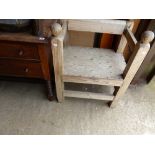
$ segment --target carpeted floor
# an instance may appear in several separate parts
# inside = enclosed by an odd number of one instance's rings
[[[0,81],[0,134],[155,134],[155,88],[151,85],[146,85],[142,84],[138,86],[131,86],[124,97],[120,101],[119,105],[115,108],[111,109],[107,106],[106,102],[93,100],[67,98],[64,103],[57,103],[56,101],[50,102],[46,99],[45,89],[43,84],[18,82],[10,82]]]

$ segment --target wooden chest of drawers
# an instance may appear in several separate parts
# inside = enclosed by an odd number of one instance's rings
[[[0,62],[0,74],[3,75],[10,75],[17,76],[26,77],[43,78],[43,72],[42,74],[41,64],[39,63],[29,62],[25,61],[25,60],[21,62],[22,61],[14,60],[5,60],[1,59]]]
[[[50,60],[52,60],[51,55],[50,41],[46,40],[40,41],[40,37],[34,37],[30,36],[30,40],[28,40],[26,35],[26,41],[24,41],[24,38],[22,34],[21,37],[18,33],[15,38],[6,39],[4,33],[2,36],[0,33],[0,76],[12,76],[19,77],[34,78],[38,78],[43,79],[46,81],[48,93],[48,99],[52,101],[53,97],[51,82],[51,77]]]

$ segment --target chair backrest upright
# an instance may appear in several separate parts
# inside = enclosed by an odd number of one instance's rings
[[[119,35],[123,34],[124,30],[126,27],[127,21],[123,20],[95,20],[97,19],[90,20],[92,19],[84,20],[81,19],[77,20],[68,20],[68,30],[78,31],[93,32],[102,33],[115,34]]]

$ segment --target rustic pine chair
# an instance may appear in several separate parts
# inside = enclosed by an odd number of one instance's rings
[[[52,39],[52,46],[53,60],[55,75],[55,79],[57,96],[58,102],[63,102],[64,97],[69,97],[84,98],[93,99],[106,100],[110,101],[110,107],[114,107],[118,101],[123,95],[129,86],[131,82],[139,68],[148,52],[150,48],[150,43],[154,38],[154,33],[150,31],[145,31],[142,35],[140,40],[138,43],[131,30],[133,26],[133,21],[117,20],[65,20],[60,24],[56,23],[52,25],[52,32],[54,37]],[[64,44],[65,37],[68,30],[77,31],[82,31],[103,33],[107,33],[112,34],[121,35],[121,39],[116,53],[113,49],[109,49],[89,48],[85,47],[69,46],[65,47]],[[64,82],[100,85],[113,86],[115,90],[113,95],[107,95],[100,93],[86,92],[78,91],[64,90]],[[123,56],[123,50],[127,42],[129,46],[133,52],[127,64],[126,63]]]

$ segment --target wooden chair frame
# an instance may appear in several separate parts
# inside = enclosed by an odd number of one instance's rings
[[[111,106],[109,107],[114,107],[117,105],[118,101],[123,95],[129,86],[136,73],[141,65],[147,54],[150,48],[150,43],[154,38],[154,33],[150,31],[147,31],[143,33],[140,41],[138,42],[133,34],[131,30],[133,26],[133,22],[130,21],[128,22],[120,20],[104,20],[103,19],[101,23],[99,23],[94,20],[88,20],[88,22],[87,23],[82,20],[70,20],[68,21],[64,20],[62,26],[62,30],[61,30],[59,25],[53,25],[53,35],[55,35],[52,39],[52,44],[53,62],[55,74],[55,78],[56,88],[57,98],[59,102],[63,102],[65,96],[69,95],[68,96],[72,97],[72,94],[68,95],[67,93],[72,93],[70,92],[64,92],[64,82],[87,83],[103,85],[115,86],[114,96],[111,98],[104,98],[111,101],[109,105]],[[109,33],[122,35],[120,43],[117,52],[122,52],[127,42],[133,52],[127,64],[123,74],[123,79],[122,81],[112,80],[101,79],[95,80],[82,77],[77,77],[75,78],[63,76],[63,49],[65,37],[67,33],[67,30],[72,30],[87,31],[88,27],[90,32],[96,32]],[[95,95],[97,96],[95,96],[91,98],[98,99],[102,99],[101,96]],[[88,98],[87,97],[81,94],[83,99],[84,98]]]

